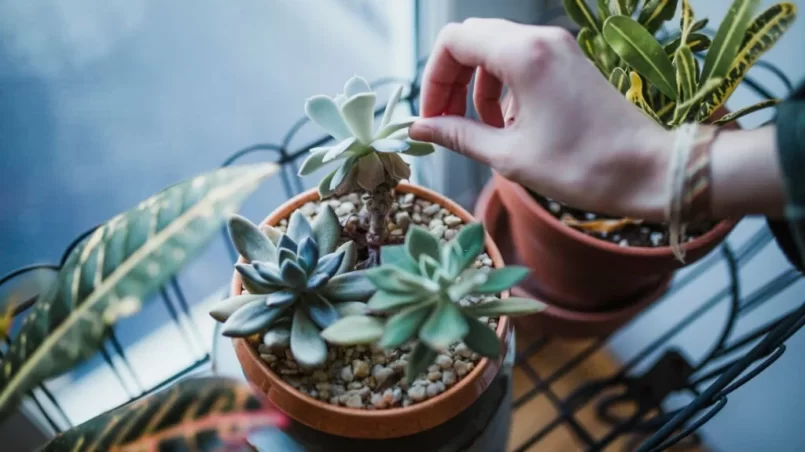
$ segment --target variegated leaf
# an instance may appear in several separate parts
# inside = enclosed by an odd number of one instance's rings
[[[714,93],[718,89],[719,85],[723,80],[719,78],[712,78],[700,85],[696,93],[692,98],[676,105],[674,115],[671,121],[671,126],[677,126],[688,120],[691,112],[696,112],[695,108],[705,99]]]
[[[648,103],[646,101],[643,94],[643,83],[640,75],[636,72],[632,71],[630,74],[631,85],[626,94],[627,101],[628,100],[639,108],[649,117],[658,123],[663,124],[659,118]]]
[[[225,446],[242,443],[251,431],[267,428],[285,428],[288,424],[288,418],[256,395],[248,385],[232,379],[217,377],[186,379],[154,394],[104,413],[58,435],[43,447],[42,452],[52,452],[73,450],[86,452],[175,450],[200,451],[222,450]]]
[[[687,47],[689,47],[692,52],[701,52],[709,49],[711,45],[711,41],[709,37],[703,34],[697,33],[692,33],[687,38]],[[672,55],[680,48],[682,42],[681,37],[677,37],[664,46],[665,54]]]
[[[649,0],[641,11],[638,17],[638,21],[652,36],[659,29],[663,22],[670,20],[674,17],[678,0]]]
[[[599,70],[602,70],[598,63],[596,59],[594,41],[596,34],[591,29],[587,27],[583,27],[577,35],[577,41],[580,47],[589,60],[595,63],[599,68]]]
[[[758,0],[734,0],[717,31],[711,47],[706,56],[702,70],[700,84],[712,77],[718,77],[723,78],[727,76],[739,52],[752,16],[758,4]]]
[[[41,294],[27,316],[4,358],[0,375],[0,412],[8,412],[18,397],[43,380],[61,374],[93,354],[101,344],[110,326],[120,319],[136,312],[144,300],[174,274],[217,233],[227,217],[237,210],[248,194],[254,191],[262,180],[278,170],[275,164],[230,167],[204,174],[170,187],[102,225],[72,251],[49,290]]]
[[[678,101],[682,102],[692,97],[696,91],[697,85],[697,79],[695,58],[691,49],[687,46],[682,46],[675,52],[673,63],[676,69],[676,76],[678,95]]]
[[[565,10],[570,18],[582,27],[586,27],[591,29],[597,34],[601,34],[601,22],[587,5],[585,0],[563,0]]]
[[[630,84],[629,77],[623,69],[619,68],[615,68],[610,75],[609,80],[612,85],[620,92],[625,95],[630,88]]]
[[[672,99],[676,99],[676,93],[674,80],[675,74],[674,68],[670,60],[654,37],[649,34],[641,25],[630,18],[625,16],[611,16],[604,24],[604,36],[607,42],[620,57],[635,70],[645,77],[655,86],[666,95]]]
[[[680,28],[683,39],[689,35],[691,26],[693,25],[695,19],[695,15],[690,5],[689,0],[682,0],[682,10],[680,20]],[[687,40],[685,38],[681,41],[686,44]]]
[[[784,2],[772,6],[755,18],[748,28],[745,39],[739,53],[736,57],[729,73],[720,86],[708,97],[696,116],[697,120],[704,120],[710,117],[718,108],[722,106],[742,81],[748,71],[756,61],[782,37],[795,20],[797,10],[795,4],[788,2]]]
[[[719,126],[730,123],[742,117],[763,109],[777,105],[781,102],[781,99],[769,99],[741,109],[725,115],[712,123]]]
[[[596,5],[597,3],[597,11],[601,21],[603,22],[605,20],[612,14],[609,7],[609,0],[597,0]]]

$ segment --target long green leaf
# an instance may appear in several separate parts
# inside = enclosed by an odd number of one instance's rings
[[[659,29],[663,22],[670,20],[674,17],[677,5],[677,0],[649,0],[641,11],[638,17],[638,22],[651,34],[656,33]]]
[[[671,121],[671,126],[677,126],[690,119],[689,115],[691,111],[697,111],[693,110],[717,89],[722,81],[720,78],[711,78],[702,85],[700,85],[695,95],[691,98],[683,102],[676,105],[674,115]]]
[[[683,39],[683,43],[687,43],[687,36],[689,35],[691,26],[693,25],[695,19],[695,15],[693,10],[690,5],[689,0],[682,0],[682,11],[680,21],[680,28]]]
[[[623,69],[619,68],[615,68],[612,72],[609,78],[610,83],[619,91],[625,95],[630,87],[629,77]]]
[[[593,30],[597,34],[601,34],[601,23],[599,19],[588,6],[584,0],[563,0],[565,10],[570,18],[582,27],[587,27]]]
[[[794,22],[797,10],[796,6],[788,1],[774,5],[755,18],[747,30],[746,36],[740,51],[736,57],[727,77],[713,94],[706,99],[705,105],[699,110],[696,118],[701,121],[710,117],[715,110],[722,106],[742,81],[748,71],[757,60],[761,56],[777,42]]]
[[[700,85],[712,77],[726,77],[730,70],[740,49],[751,18],[758,4],[758,0],[734,0],[726,15],[718,29],[710,49],[705,59],[700,80]]]
[[[691,33],[686,40],[687,46],[694,52],[700,52],[709,49],[712,43],[710,38],[704,34],[696,33]],[[673,55],[680,47],[682,42],[681,37],[678,37],[663,46],[667,55]]]
[[[745,107],[734,112],[727,114],[712,123],[718,126],[730,123],[742,117],[766,108],[774,106],[780,103],[782,99],[768,99],[770,100],[765,100],[750,106]]]
[[[604,72],[603,68],[596,56],[596,49],[594,41],[596,34],[589,28],[585,27],[581,29],[577,35],[577,41],[579,46],[582,50],[586,57],[598,67],[599,71]]]
[[[136,312],[143,301],[204,247],[219,229],[229,215],[235,212],[247,196],[256,189],[262,180],[277,171],[277,165],[267,165],[230,167],[201,175],[168,188],[104,224],[74,249],[48,291],[41,294],[28,315],[3,361],[0,376],[0,412],[8,412],[19,395],[45,379],[61,374],[96,351],[110,326],[120,319]]]
[[[150,396],[106,412],[76,427],[58,435],[43,447],[42,452],[56,452],[78,450],[83,452],[179,450],[194,451],[207,451],[218,450],[237,441],[245,440],[250,431],[266,428],[285,428],[288,424],[288,418],[266,403],[254,393],[248,385],[229,378],[208,377],[184,380]]]
[[[597,0],[596,4],[597,6],[597,11],[599,16],[602,21],[606,20],[611,14],[609,6],[609,0]]]
[[[676,69],[676,74],[678,94],[678,101],[684,101],[691,98],[697,90],[697,79],[695,58],[691,49],[687,46],[682,46],[676,52],[673,63]]]
[[[659,43],[638,23],[626,16],[611,16],[604,24],[604,36],[607,42],[618,55],[628,64],[639,73],[646,78],[668,97],[675,100],[676,94],[673,65]]]

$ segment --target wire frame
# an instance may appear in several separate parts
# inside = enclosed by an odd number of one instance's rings
[[[730,274],[727,287],[699,303],[698,307],[649,343],[610,377],[585,382],[562,399],[554,388],[555,383],[579,366],[607,343],[608,337],[598,338],[548,375],[541,375],[529,363],[527,359],[552,344],[549,336],[535,339],[516,355],[515,366],[524,372],[532,384],[528,390],[513,401],[515,413],[538,395],[544,395],[556,408],[557,416],[519,445],[517,451],[526,451],[561,426],[565,426],[588,451],[602,450],[624,435],[639,434],[645,441],[629,445],[640,452],[664,450],[684,440],[694,444],[700,441],[696,431],[719,412],[728,403],[728,395],[740,388],[776,361],[786,350],[785,341],[805,324],[805,304],[747,333],[735,335],[735,325],[802,277],[795,269],[786,269],[766,284],[750,293],[743,293],[738,272],[773,240],[770,230],[763,228],[738,249],[725,245],[698,264],[698,271],[677,279],[665,295],[664,300],[683,289],[708,269],[724,264]],[[309,120],[304,118],[296,122],[278,144],[270,143],[256,144],[235,152],[223,161],[222,166],[228,166],[248,155],[260,153],[281,166],[280,176],[287,199],[300,193],[304,187],[298,172],[298,162],[311,148],[326,145],[332,138],[324,136],[295,149],[289,148],[295,136]],[[135,377],[132,389],[125,383],[122,374],[136,375],[113,328],[99,353],[128,394],[129,401],[143,397],[209,365],[216,350],[208,350],[200,359],[156,385],[146,389]],[[710,350],[698,362],[689,362],[668,343],[702,316],[726,303],[727,315],[717,339]],[[200,338],[179,280],[174,276],[157,293],[185,342]],[[69,420],[45,382],[27,394],[52,429],[57,433],[63,423],[70,427]],[[577,419],[579,408],[597,399],[596,416],[611,427],[603,437],[596,438]],[[74,247],[94,231],[94,227],[77,238],[67,247],[59,264],[34,265],[19,268],[1,278],[0,286],[34,270],[57,271]],[[414,80],[384,79],[372,83],[373,89],[392,83],[402,83],[408,88],[400,101],[417,114],[420,80],[420,74]],[[694,399],[683,408],[667,411],[662,407],[668,396],[688,392]],[[770,92],[754,79],[746,78],[745,85],[763,97],[771,97]],[[228,239],[226,228],[221,232],[230,261],[234,262],[238,255]],[[761,67],[778,77],[790,88],[791,84],[778,68],[763,62]],[[624,403],[637,407],[629,417],[618,417],[616,408]],[[36,302],[35,296],[19,305],[13,314],[21,315]],[[419,73],[425,60],[418,65]],[[381,116],[382,108],[374,113]]]

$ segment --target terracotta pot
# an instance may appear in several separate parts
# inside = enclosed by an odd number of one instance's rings
[[[593,312],[572,310],[556,305],[549,299],[540,295],[540,290],[536,281],[533,277],[526,280],[511,291],[514,296],[538,299],[546,303],[549,307],[539,314],[512,319],[518,332],[524,331],[537,336],[553,336],[571,338],[583,338],[604,336],[612,333],[630,320],[663,294],[671,280],[669,275],[652,290],[633,298],[621,309],[602,310]],[[523,260],[514,245],[510,235],[510,218],[501,201],[501,197],[494,182],[490,181],[482,192],[476,204],[475,214],[484,224],[485,228],[497,245],[506,265],[524,265]]]
[[[482,359],[474,369],[454,386],[436,397],[410,406],[373,411],[336,406],[314,399],[292,387],[271,370],[259,357],[254,347],[244,339],[233,339],[236,353],[247,379],[262,390],[275,405],[293,419],[316,430],[343,437],[369,439],[387,439],[415,434],[435,427],[458,415],[482,395],[500,370],[505,353],[512,338],[513,328],[509,317],[500,317],[496,333],[501,342],[501,356],[498,360]],[[476,221],[471,214],[452,201],[434,192],[418,186],[400,183],[396,192],[413,193],[418,197],[440,205],[466,222]],[[298,195],[281,206],[265,219],[262,224],[275,225],[306,203],[320,199],[315,189]],[[503,259],[488,233],[486,239],[486,251],[496,267],[503,266]],[[236,295],[242,292],[240,275],[235,271],[231,285],[231,294]]]

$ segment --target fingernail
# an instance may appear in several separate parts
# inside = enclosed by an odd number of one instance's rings
[[[434,134],[434,129],[423,120],[419,119],[410,126],[409,131],[409,138],[419,141],[424,141],[429,142],[433,140]]]

